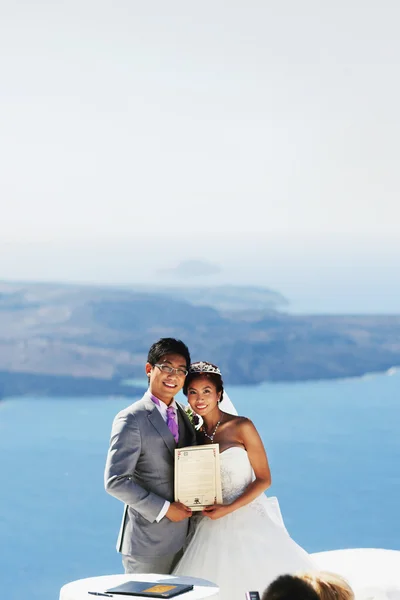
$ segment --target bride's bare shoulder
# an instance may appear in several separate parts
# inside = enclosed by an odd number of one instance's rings
[[[229,422],[234,426],[241,429],[255,429],[255,428],[252,422],[249,418],[242,416],[230,415],[226,415],[227,418],[226,418],[225,422]]]

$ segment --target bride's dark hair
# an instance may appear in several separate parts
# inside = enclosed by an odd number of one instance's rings
[[[222,393],[218,402],[222,402],[224,389],[223,382],[221,375],[218,373],[207,371],[202,371],[198,370],[194,371],[189,370],[189,372],[185,380],[183,387],[183,392],[186,397],[188,394],[188,389],[191,383],[196,379],[203,377],[207,378],[214,385],[216,389],[217,393]],[[216,366],[209,363],[202,362],[202,364],[206,366],[209,365],[209,366],[219,370]],[[194,365],[199,365],[200,363],[194,363]]]

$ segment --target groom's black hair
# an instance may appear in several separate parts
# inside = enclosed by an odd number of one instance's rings
[[[291,575],[281,575],[271,583],[264,592],[262,596],[262,600],[320,600],[318,594],[312,586],[312,585],[308,583],[299,577]]]
[[[188,347],[180,340],[172,338],[161,338],[150,347],[148,354],[147,362],[154,366],[155,364],[159,362],[161,358],[167,354],[178,354],[182,356],[185,360],[187,369],[189,368],[191,361],[190,353]]]

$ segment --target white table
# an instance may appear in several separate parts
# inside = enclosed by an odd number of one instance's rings
[[[108,600],[107,597],[91,595],[88,594],[88,591],[104,592],[109,588],[119,585],[127,581],[139,580],[143,580],[155,583],[165,579],[183,583],[194,584],[193,590],[177,596],[175,600],[200,600],[204,599],[217,600],[219,589],[214,583],[201,579],[169,575],[151,574],[133,575],[135,574],[120,574],[114,575],[100,576],[73,581],[63,586],[60,591],[59,600]],[[113,594],[114,599],[128,600],[129,596]]]
[[[357,599],[364,600],[371,598],[378,600],[400,600],[400,551],[377,549],[348,549],[314,553],[312,556],[318,566],[322,570],[338,573],[347,579],[355,591]],[[89,595],[87,591],[94,591],[103,592],[107,589],[130,580],[143,579],[153,582],[169,579],[175,579],[170,575],[112,575],[95,577],[74,581],[63,586],[60,592],[60,600],[107,600],[107,597],[98,597]],[[183,583],[191,583],[195,586],[193,590],[177,597],[177,600],[200,600],[204,599],[217,600],[219,589],[214,583],[205,580],[186,577],[175,578]],[[129,600],[127,596],[114,595],[114,600]]]
[[[384,596],[377,591],[387,592],[387,597],[393,599],[400,599],[400,551],[379,549],[361,548],[321,552],[311,555],[321,570],[330,571],[341,575],[347,579],[356,593],[356,598],[371,597],[378,598]],[[368,588],[372,593],[367,593]]]

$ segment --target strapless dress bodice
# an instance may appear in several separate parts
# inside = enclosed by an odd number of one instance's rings
[[[220,455],[220,461],[221,479],[223,502],[228,504],[241,495],[254,478],[253,472],[247,452],[244,448],[238,447],[231,447],[224,451]]]

